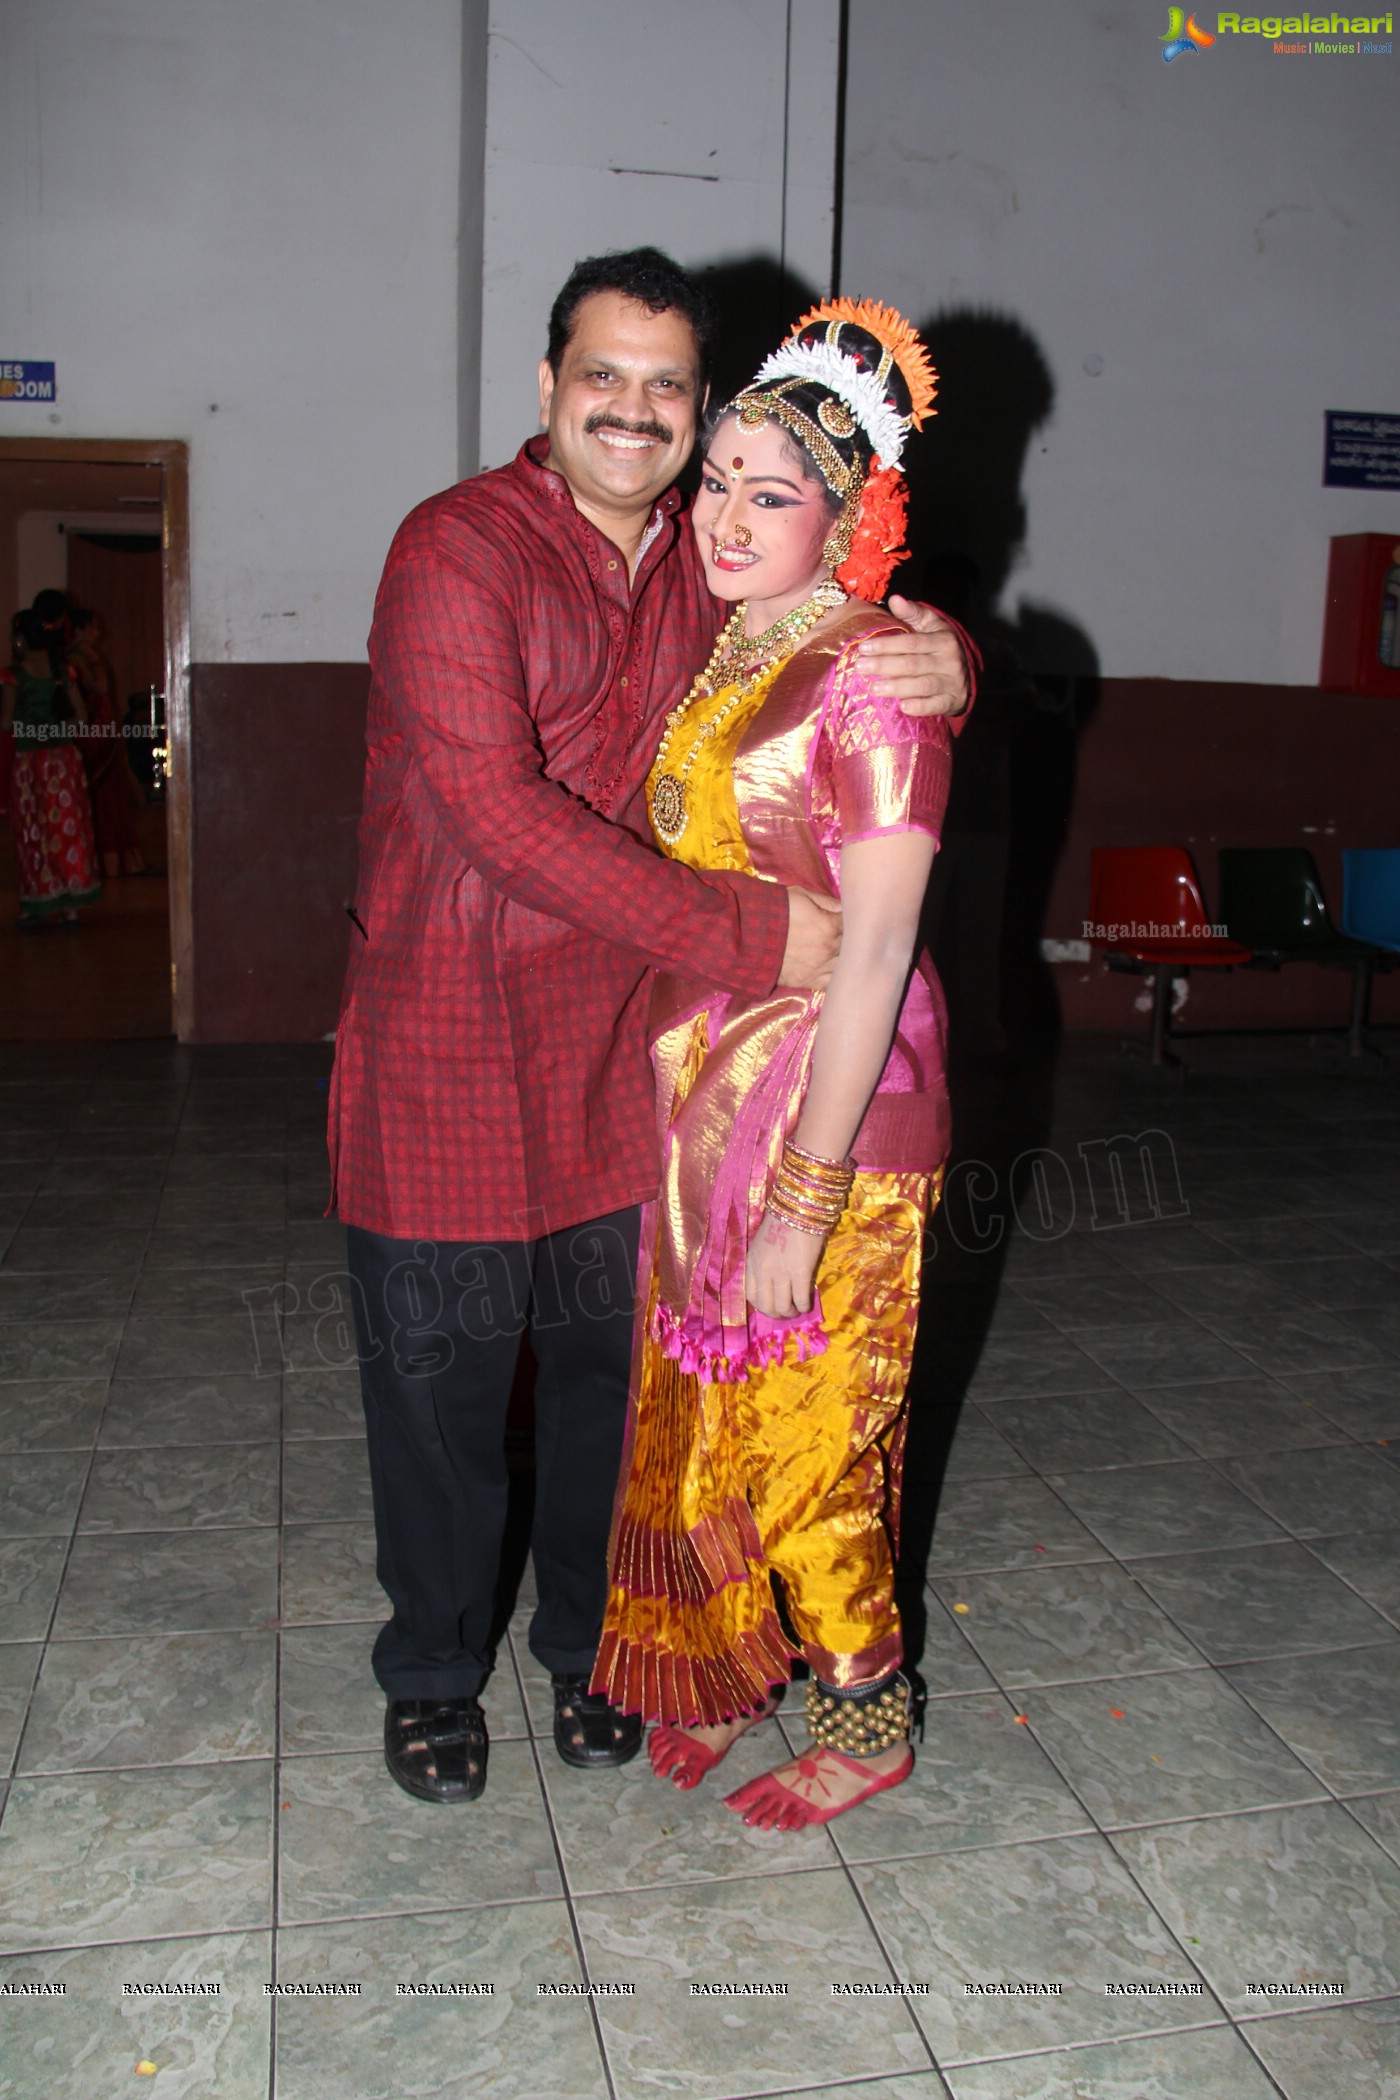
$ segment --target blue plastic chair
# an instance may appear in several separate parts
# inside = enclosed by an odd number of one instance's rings
[[[1400,848],[1380,849],[1343,849],[1343,869],[1342,928],[1349,937],[1400,953]]]

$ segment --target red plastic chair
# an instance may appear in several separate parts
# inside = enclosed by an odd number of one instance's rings
[[[1111,969],[1155,975],[1149,1054],[1153,1065],[1176,1064],[1168,1044],[1174,980],[1192,967],[1232,968],[1250,961],[1252,949],[1212,932],[1192,859],[1183,847],[1094,848],[1091,858],[1090,944],[1104,953]]]

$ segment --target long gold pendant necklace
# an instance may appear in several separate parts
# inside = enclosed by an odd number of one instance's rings
[[[749,698],[759,679],[784,657],[792,655],[802,638],[828,611],[846,602],[848,593],[830,577],[810,597],[753,638],[743,635],[748,601],[740,601],[722,629],[705,669],[698,675],[685,699],[668,714],[655,765],[650,807],[654,830],[669,846],[682,838],[689,821],[687,779],[698,754],[732,712]],[[676,771],[667,770],[666,761],[677,727],[695,703],[733,684],[736,690],[701,729]]]

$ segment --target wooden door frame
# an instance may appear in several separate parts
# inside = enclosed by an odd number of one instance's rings
[[[190,715],[189,445],[183,440],[156,440],[0,437],[0,459],[38,463],[78,462],[159,467],[162,473],[162,575],[167,739],[169,756],[167,800],[167,856],[171,957],[171,998],[173,1033],[182,1042],[193,1035],[192,786]]]

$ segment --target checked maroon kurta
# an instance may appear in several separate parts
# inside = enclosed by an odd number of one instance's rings
[[[642,792],[665,716],[707,657],[718,622],[678,492],[663,497],[633,584],[618,550],[577,511],[564,479],[542,465],[543,437],[531,440],[509,466],[458,485],[415,509],[396,535],[376,602],[356,913],[332,1082],[329,1137],[336,1205],[344,1221],[396,1238],[531,1239],[653,1196],[658,1178],[653,1087],[645,1040],[649,965],[669,964],[752,997],[769,991],[780,968],[788,924],[784,890],[737,875],[701,874],[659,856],[649,842]]]

